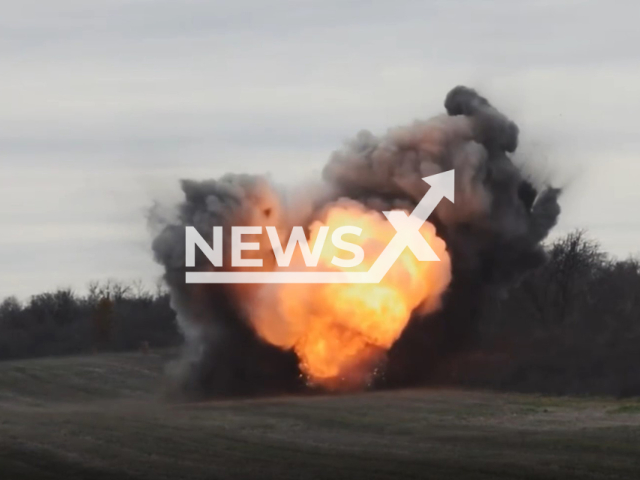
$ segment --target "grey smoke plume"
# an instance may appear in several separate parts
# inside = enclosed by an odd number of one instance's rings
[[[245,300],[252,295],[252,286],[238,287],[184,284],[184,226],[195,226],[204,238],[210,238],[213,225],[277,225],[283,241],[293,225],[309,225],[328,203],[345,197],[377,211],[399,208],[412,209],[429,188],[420,178],[455,168],[456,203],[441,202],[430,220],[446,243],[452,260],[453,281],[445,297],[443,309],[427,322],[414,319],[390,352],[384,375],[379,376],[377,385],[398,385],[427,380],[429,370],[441,355],[450,354],[473,340],[474,309],[480,308],[483,293],[518,280],[524,273],[544,262],[545,256],[540,244],[559,218],[558,189],[546,188],[539,192],[507,155],[517,149],[519,128],[472,89],[457,86],[445,97],[446,114],[391,130],[379,137],[364,130],[332,155],[324,170],[322,182],[296,191],[277,189],[267,177],[229,174],[217,180],[182,181],[184,196],[176,222],[165,226],[152,244],[156,260],[163,265],[180,326],[186,338],[185,357],[179,377],[187,390],[209,394],[249,394],[305,388],[294,353],[282,351],[259,340],[246,318]],[[265,260],[265,269],[274,266],[268,243],[254,254]],[[199,269],[212,268],[205,258],[198,259]]]

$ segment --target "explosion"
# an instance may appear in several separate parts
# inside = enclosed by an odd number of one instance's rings
[[[285,350],[292,349],[300,359],[300,368],[310,381],[330,389],[357,388],[368,383],[376,364],[399,337],[414,311],[428,313],[438,307],[440,298],[450,279],[450,263],[444,242],[436,236],[434,225],[425,222],[420,231],[442,261],[438,262],[421,262],[406,248],[380,283],[264,285],[250,305],[250,319],[258,334],[268,342]],[[332,258],[342,253],[331,243],[322,250],[318,266],[321,270],[368,271],[397,232],[380,212],[371,211],[354,202],[348,204],[333,205],[328,208],[324,220],[314,222],[310,228],[311,241],[314,246],[321,227],[329,226],[329,234],[340,226],[354,226],[362,230],[359,241],[365,253],[363,262],[355,268],[334,267],[330,262]]]
[[[429,381],[429,372],[442,356],[452,355],[473,340],[475,312],[481,308],[484,294],[506,287],[546,260],[540,243],[557,222],[559,189],[533,184],[511,158],[517,147],[519,128],[472,89],[456,86],[445,99],[446,114],[392,129],[381,137],[364,130],[332,155],[318,184],[289,188],[277,187],[267,176],[228,174],[217,180],[183,180],[184,201],[179,205],[176,218],[161,221],[157,215],[150,215],[158,233],[152,245],[156,260],[163,266],[177,320],[186,340],[184,357],[176,376],[187,391],[211,395],[252,394],[300,390],[311,387],[333,390],[398,385]],[[441,261],[419,261],[411,250],[406,248],[379,284],[263,284],[205,285],[185,283],[185,271],[207,271],[213,268],[204,255],[196,256],[196,269],[185,267],[185,226],[193,226],[211,245],[212,227],[222,225],[226,236],[231,226],[275,226],[281,245],[287,245],[293,226],[302,226],[312,249],[324,231],[347,225],[361,229],[361,235],[352,242],[364,248],[364,261],[355,268],[332,263],[334,257],[347,261],[345,251],[328,242],[321,248],[318,270],[367,272],[397,231],[381,212],[392,210],[412,211],[429,190],[422,178],[455,169],[455,204],[442,200],[420,231]],[[258,249],[243,252],[243,258],[262,258],[262,269],[268,272],[287,268],[295,272],[303,266],[301,248],[297,248],[288,267],[278,265],[269,239],[256,238]],[[230,252],[223,250],[226,266]],[[230,245],[228,236],[223,237],[223,245]]]

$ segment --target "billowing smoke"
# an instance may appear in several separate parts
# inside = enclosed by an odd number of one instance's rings
[[[152,244],[156,260],[163,265],[180,327],[186,339],[185,356],[176,374],[187,391],[218,395],[270,393],[311,388],[352,388],[405,385],[427,381],[440,360],[473,343],[476,315],[485,294],[517,281],[525,273],[546,260],[540,244],[557,221],[559,189],[535,187],[508,156],[518,147],[518,127],[470,88],[456,87],[445,97],[446,114],[392,129],[380,138],[364,130],[332,155],[318,184],[278,189],[267,177],[229,173],[218,180],[182,181],[183,198],[176,221],[166,224]],[[284,246],[293,226],[304,225],[312,245],[320,226],[360,219],[370,239],[365,250],[375,257],[392,229],[380,212],[392,209],[411,210],[430,188],[421,178],[455,168],[455,204],[442,200],[422,231],[443,262],[416,262],[409,250],[375,290],[351,290],[345,285],[318,286],[310,285],[185,285],[185,226],[194,226],[205,239],[211,240],[213,226],[225,226],[223,244],[229,246],[230,225],[275,226]],[[278,269],[266,234],[255,238],[261,248],[243,252],[243,258],[263,258],[265,270]],[[194,270],[212,270],[210,262],[201,255]],[[230,252],[225,250],[225,266]]]

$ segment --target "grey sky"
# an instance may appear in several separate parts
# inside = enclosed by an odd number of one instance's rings
[[[230,171],[269,172],[286,182],[317,175],[332,150],[363,127],[379,134],[389,127],[442,112],[445,93],[458,83],[477,88],[522,127],[519,160],[540,166],[537,173],[567,187],[559,233],[575,227],[587,227],[609,252],[621,255],[640,252],[640,163],[640,29],[640,1],[454,1],[242,0],[233,2],[189,0],[48,0],[12,2],[1,0],[0,35],[0,297],[12,294],[24,296],[61,285],[81,290],[91,278],[143,279],[151,284],[160,271],[152,262],[143,211],[156,198],[177,198],[177,178],[204,178]]]

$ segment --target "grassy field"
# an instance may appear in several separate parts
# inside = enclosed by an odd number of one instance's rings
[[[640,478],[640,401],[626,400],[560,398],[448,390],[412,390],[328,396],[267,398],[183,404],[168,401],[163,395],[163,366],[166,359],[159,355],[130,354],[32,360],[0,363],[0,479],[227,479],[238,478],[329,479],[432,478],[437,479]]]

